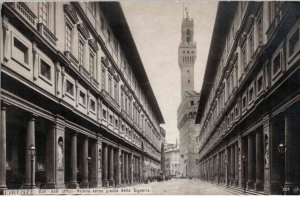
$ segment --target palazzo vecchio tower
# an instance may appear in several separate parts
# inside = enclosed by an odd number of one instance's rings
[[[196,160],[198,156],[196,149],[196,136],[199,132],[198,125],[195,124],[195,120],[200,94],[194,90],[194,66],[196,59],[196,44],[193,39],[194,33],[194,22],[192,18],[189,18],[188,12],[186,10],[186,14],[183,18],[181,28],[181,40],[178,51],[178,63],[180,68],[181,74],[181,102],[178,108],[177,113],[177,127],[180,133],[179,135],[180,143],[180,170],[181,176],[186,177],[196,177],[198,173],[197,172]]]

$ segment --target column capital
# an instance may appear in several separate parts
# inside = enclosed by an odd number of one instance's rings
[[[35,121],[35,119],[39,116],[36,114],[30,114],[28,118],[29,121]]]
[[[7,102],[3,100],[1,102],[1,109],[4,110],[6,109],[6,107],[10,106],[10,103]]]
[[[77,136],[78,134],[78,132],[76,131],[72,131],[71,134],[73,136]]]

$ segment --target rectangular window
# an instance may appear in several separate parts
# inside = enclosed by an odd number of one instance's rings
[[[109,120],[110,124],[113,124],[113,116],[111,115],[109,115]]]
[[[40,2],[39,11],[39,18],[40,22],[44,24],[47,28],[49,24],[49,2]]]
[[[95,56],[91,51],[90,53],[89,64],[90,72],[91,76],[95,79],[96,79],[96,67],[95,60]]]
[[[65,33],[65,50],[70,52],[71,51],[71,47],[72,31],[72,27],[67,23],[66,22]]]
[[[245,69],[247,64],[247,60],[246,49],[246,44],[244,44],[244,46],[242,48],[242,63],[243,69]]]
[[[102,114],[104,119],[107,119],[107,113],[105,109],[103,109]]]
[[[118,104],[118,84],[116,80],[114,83],[114,96],[115,102],[116,100]]]
[[[250,88],[249,93],[249,103],[251,103],[253,101],[254,97],[254,88],[252,88],[254,87]]]
[[[246,94],[242,99],[242,109],[245,109],[247,105],[247,101]]]
[[[101,84],[103,91],[105,88],[105,78],[106,72],[105,68],[102,68],[101,79]]]
[[[83,40],[79,38],[78,53],[79,66],[80,65],[84,66],[83,65],[83,63],[84,59],[83,61],[84,57],[84,41]]]
[[[84,106],[86,106],[86,94],[81,91],[80,90],[79,97],[79,103],[83,105]]]
[[[122,89],[121,94],[121,109],[124,109],[124,93]]]
[[[47,63],[42,60],[40,62],[40,74],[46,78],[47,79],[51,81],[51,68]]]
[[[118,50],[118,44],[116,39],[114,39],[114,50],[117,54]]]
[[[263,76],[261,75],[257,80],[257,91],[258,93],[262,91],[263,87]]]
[[[29,60],[28,47],[27,47],[21,42],[16,38],[14,36],[14,46],[16,50],[14,50],[14,52],[13,57],[18,61],[21,63],[25,63],[28,64],[29,62]]]
[[[273,71],[272,72],[273,76],[277,75],[277,73],[279,73],[281,69],[281,55],[279,52],[276,57],[274,59],[272,63],[273,63],[272,68]]]
[[[112,96],[112,77],[109,73],[108,82],[108,91],[110,96]]]
[[[289,57],[293,55],[299,48],[299,29],[297,29],[291,37],[288,42],[289,46],[288,48],[289,50]]]
[[[91,111],[95,112],[96,110],[96,104],[94,100],[90,100],[90,107]]]
[[[115,127],[118,127],[118,121],[119,120],[115,119]]]
[[[66,93],[73,97],[74,95],[74,84],[72,83],[68,80],[66,80]]]

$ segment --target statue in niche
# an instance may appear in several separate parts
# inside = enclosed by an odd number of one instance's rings
[[[63,163],[64,156],[63,151],[64,153],[63,149],[64,151],[63,142],[63,138],[61,137],[59,137],[58,142],[57,157],[57,163],[58,169],[62,169],[64,168]]]
[[[265,135],[265,166],[269,166],[269,146],[268,137],[269,136]]]

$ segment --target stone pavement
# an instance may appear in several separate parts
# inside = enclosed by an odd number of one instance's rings
[[[200,180],[178,179],[172,179],[172,180],[161,182],[152,182],[148,184],[143,184],[130,186],[129,188],[137,188],[139,187],[144,188],[149,187],[153,190],[151,194],[156,195],[162,195],[166,194],[171,195],[233,195],[233,193],[231,193],[220,188],[214,185]]]

